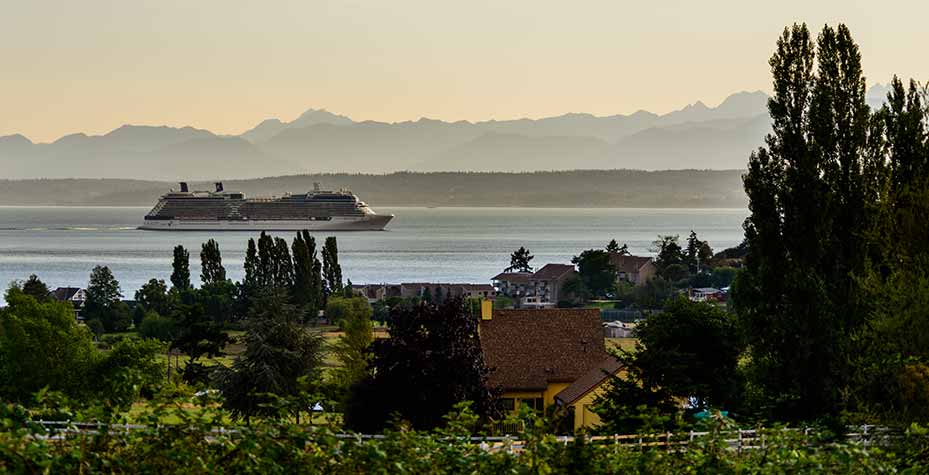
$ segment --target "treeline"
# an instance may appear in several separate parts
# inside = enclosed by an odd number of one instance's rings
[[[315,239],[306,231],[298,233],[291,243],[265,234],[248,242],[244,278],[240,283],[227,279],[218,244],[212,239],[202,244],[200,286],[196,288],[191,281],[188,249],[178,245],[174,250],[170,284],[153,278],[135,293],[134,309],[123,300],[119,284],[106,266],[96,266],[91,274],[82,311],[87,326],[77,324],[71,304],[55,301],[45,284],[34,275],[22,283],[13,282],[6,294],[8,305],[0,310],[0,398],[25,403],[37,392],[50,390],[86,404],[124,407],[141,397],[148,397],[165,388],[165,373],[155,355],[166,352],[186,355],[186,363],[178,376],[188,384],[223,389],[229,411],[245,418],[270,410],[264,408],[261,393],[283,398],[307,391],[297,383],[319,376],[322,351],[319,335],[308,331],[304,324],[316,323],[320,310],[327,307],[343,321],[362,317],[369,320],[367,329],[370,334],[370,308],[362,297],[355,297],[343,281],[336,239],[329,236],[318,254]],[[244,329],[247,349],[229,368],[202,360],[220,357],[230,342],[229,329]],[[115,345],[100,353],[93,343],[105,333],[125,332],[134,329],[141,338],[115,338]],[[335,351],[336,355],[348,354],[351,348]]]
[[[495,206],[550,207],[745,207],[746,201],[740,179],[743,170],[680,170],[658,171],[626,170],[578,170],[524,173],[474,173],[452,172],[425,173],[403,172],[383,175],[347,174],[298,175],[244,180],[226,181],[226,189],[240,191],[252,196],[302,192],[313,189],[313,182],[319,182],[326,188],[350,188],[373,206]],[[176,184],[152,181],[63,179],[44,180],[0,181],[0,205],[129,205],[148,206]],[[192,188],[212,190],[212,183],[195,183]]]

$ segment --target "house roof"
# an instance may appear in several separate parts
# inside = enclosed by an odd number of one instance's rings
[[[652,257],[625,255],[621,255],[617,253],[610,253],[610,261],[618,272],[633,273],[638,273],[641,268],[652,261]]]
[[[570,405],[577,401],[610,377],[617,374],[622,367],[618,360],[614,357],[608,357],[595,367],[586,373],[569,386],[557,394],[555,398],[565,405]]]
[[[575,271],[574,265],[568,264],[554,264],[550,263],[545,265],[533,274],[531,275],[530,280],[552,280],[557,279],[567,274]]]
[[[512,283],[519,284],[523,284],[527,283],[532,275],[531,273],[513,272],[504,272],[499,274],[492,278],[492,280],[497,281],[506,281]]]
[[[49,293],[55,300],[64,301],[72,299],[81,289],[74,287],[59,287]]]
[[[492,387],[500,387],[507,391],[532,391],[543,390],[552,382],[572,382],[586,373],[607,357],[598,309],[520,309],[494,310],[491,320],[480,321],[480,336],[485,362],[490,369],[489,382]]]
[[[494,286],[487,284],[461,284],[461,288],[467,291],[486,291],[491,292],[495,291]]]

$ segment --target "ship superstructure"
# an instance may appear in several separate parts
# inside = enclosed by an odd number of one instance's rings
[[[314,184],[314,190],[305,193],[289,194],[278,197],[246,197],[243,193],[224,191],[222,182],[216,182],[214,191],[190,191],[187,183],[180,182],[180,190],[173,190],[162,196],[153,208],[145,217],[140,229],[157,230],[263,230],[273,231],[300,230],[304,229],[337,231],[348,230],[383,230],[394,215],[379,215],[349,190],[329,191],[321,190],[318,184]]]

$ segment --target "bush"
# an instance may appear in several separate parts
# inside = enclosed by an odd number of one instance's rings
[[[176,335],[176,325],[174,320],[168,317],[163,317],[152,311],[146,313],[139,327],[139,335],[145,338],[155,339],[164,342],[169,342],[173,340]]]

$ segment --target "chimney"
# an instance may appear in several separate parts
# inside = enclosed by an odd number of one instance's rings
[[[185,182],[180,182],[180,191],[185,193],[189,191],[188,186],[189,185]]]
[[[493,306],[493,302],[490,300],[481,300],[481,320],[492,320]]]

